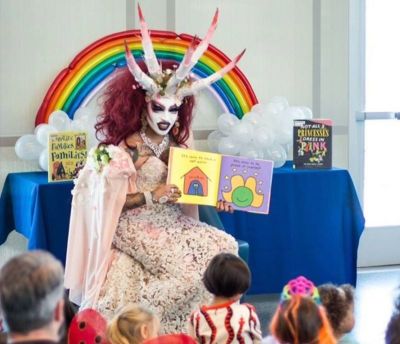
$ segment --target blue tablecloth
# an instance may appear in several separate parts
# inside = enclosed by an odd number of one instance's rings
[[[0,244],[4,242],[11,231],[15,229],[28,239],[28,249],[44,249],[49,251],[55,255],[60,261],[65,262],[71,204],[72,198],[71,191],[73,186],[73,182],[47,183],[47,173],[43,172],[29,172],[27,173],[12,173],[7,176],[0,199]]]
[[[287,165],[274,170],[270,208],[270,215],[251,214],[237,211],[233,214],[221,214],[221,218],[226,230],[236,237],[248,242],[250,246],[249,265],[254,275],[250,292],[257,294],[261,293],[280,292],[289,279],[303,275],[319,284],[328,282],[356,284],[356,269],[358,245],[365,221],[354,186],[348,171],[343,169],[321,170],[294,170]]]
[[[351,178],[347,171],[342,169],[322,170],[293,170],[290,166],[274,170],[270,215],[251,214],[237,211],[233,214],[220,214],[227,231],[237,238],[250,242],[250,257],[249,264],[253,274],[251,293],[279,292],[289,279],[300,274],[307,276],[316,283],[328,282],[356,284],[356,266],[358,242],[364,226],[364,218]],[[47,174],[43,172],[9,173],[5,182],[0,201],[0,244],[4,242],[11,231],[15,229],[28,238],[28,249],[40,248],[48,250],[64,263],[65,259],[70,211],[72,182],[55,183],[47,184]]]

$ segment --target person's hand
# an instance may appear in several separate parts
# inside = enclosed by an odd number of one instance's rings
[[[173,184],[163,184],[159,186],[154,190],[152,192],[153,201],[157,203],[175,203],[181,196],[181,192],[177,186]]]
[[[234,208],[227,202],[222,200],[219,200],[217,203],[216,208],[218,212],[223,212],[221,211],[232,213],[234,212]]]

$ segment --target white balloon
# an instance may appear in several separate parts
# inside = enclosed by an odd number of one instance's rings
[[[45,126],[49,125],[46,123],[42,123],[38,125],[37,125],[34,130],[34,131],[35,136],[36,134],[39,129],[40,128],[44,126]]]
[[[42,146],[47,147],[48,147],[48,138],[50,133],[58,132],[57,131],[57,129],[50,125],[46,124],[44,125],[40,125],[36,131],[36,138],[37,140]]]
[[[218,152],[222,154],[230,155],[234,155],[238,154],[240,149],[240,145],[236,142],[230,137],[222,137],[219,142],[218,147]]]
[[[74,119],[70,124],[70,130],[73,131],[84,131],[86,126],[85,122],[81,119]]]
[[[285,97],[279,96],[273,96],[268,103],[273,104],[278,110],[279,113],[288,107],[289,107],[289,105],[288,101]]]
[[[252,112],[252,111],[243,116],[242,121],[242,122],[246,122],[249,123],[255,127],[259,126],[262,120],[262,118],[260,114],[256,112]]]
[[[254,130],[253,126],[250,123],[243,121],[233,127],[232,130],[230,137],[235,141],[239,143],[240,144],[245,144],[251,141],[251,140],[253,136]]]
[[[287,154],[285,150],[281,145],[275,144],[267,148],[264,152],[264,158],[269,160],[273,160],[274,162],[274,167],[279,167],[283,166],[286,161],[287,157]]]
[[[39,157],[39,165],[42,170],[47,171],[48,171],[48,150],[46,149],[44,149],[41,153]]]
[[[312,110],[310,108],[303,106],[299,106],[301,107],[297,107],[303,112],[303,119],[312,119],[313,117]]]
[[[263,126],[255,129],[254,136],[253,140],[256,146],[262,149],[266,149],[268,147],[272,145],[275,140],[275,134],[270,128]]]
[[[300,107],[289,107],[283,111],[280,115],[291,122],[293,125],[293,120],[298,119],[304,119],[304,114]]]
[[[93,109],[86,107],[81,107],[77,109],[74,114],[74,120],[78,120],[83,117],[95,117],[95,113]]]
[[[55,128],[59,131],[65,131],[69,128],[70,120],[68,116],[64,111],[58,110],[52,113],[49,118],[49,124]]]
[[[230,135],[232,131],[232,128],[240,122],[240,120],[235,116],[229,113],[224,113],[218,117],[217,123],[219,131],[226,135]]]
[[[37,141],[36,136],[32,134],[28,134],[28,135],[21,136],[17,141],[15,145],[15,149],[16,155],[20,158],[24,160],[35,160],[39,158],[40,154],[43,149],[43,146]]]
[[[284,107],[279,103],[272,103],[270,102],[266,104],[264,108],[264,112],[271,112],[275,114],[277,114],[284,110]]]
[[[255,104],[251,109],[251,112],[255,112],[256,113],[261,114],[266,111],[266,104],[262,103],[257,103],[259,104]]]
[[[208,136],[207,141],[210,151],[214,152],[218,152],[218,145],[221,138],[225,136],[219,131],[212,131]]]
[[[292,142],[293,134],[293,126],[283,125],[282,123],[282,125],[275,133],[275,141],[280,144],[283,145],[284,145],[288,144]]]
[[[255,145],[250,144],[248,145],[241,146],[239,153],[240,156],[243,156],[248,157],[254,159],[261,159],[263,158],[263,154],[262,150],[258,149]]]

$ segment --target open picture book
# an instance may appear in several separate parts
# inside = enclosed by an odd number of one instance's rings
[[[182,203],[215,206],[219,200],[223,200],[231,204],[234,209],[250,212],[268,214],[269,210],[273,169],[273,161],[253,159],[245,157],[223,155],[215,153],[197,151],[175,147],[171,147],[169,157],[169,169],[167,183],[174,184],[181,190],[182,195],[177,202]]]

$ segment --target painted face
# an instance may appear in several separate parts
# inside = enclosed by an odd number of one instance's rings
[[[147,102],[147,121],[149,125],[153,130],[156,133],[163,136],[168,134],[178,117],[178,113],[180,102],[176,98],[164,96],[158,96],[151,99]]]

